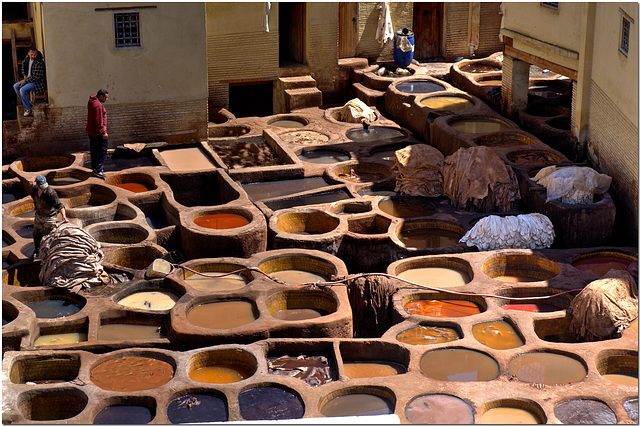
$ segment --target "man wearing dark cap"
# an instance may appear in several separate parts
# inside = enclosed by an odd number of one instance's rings
[[[55,190],[49,187],[45,176],[39,175],[36,178],[30,194],[34,202],[35,212],[33,232],[33,237],[35,250],[33,256],[35,258],[39,257],[40,242],[44,236],[51,232],[56,222],[58,212],[61,213],[63,222],[68,222],[66,211]]]
[[[89,136],[90,142],[91,165],[93,170],[93,175],[104,180],[106,176],[103,171],[103,169],[108,147],[107,118],[107,113],[103,103],[107,101],[108,97],[108,92],[104,89],[100,89],[96,95],[91,95],[88,102],[88,119],[86,129]]]

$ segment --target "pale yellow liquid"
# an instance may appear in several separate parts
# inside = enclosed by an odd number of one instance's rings
[[[134,340],[157,339],[164,337],[161,333],[161,327],[152,325],[132,324],[108,324],[100,326],[98,333],[98,340],[107,341]]]
[[[280,271],[269,273],[270,276],[277,278],[289,284],[299,284],[310,283],[320,281],[327,281],[327,277],[323,275],[314,273],[308,271],[296,270],[284,270]]]
[[[432,109],[454,111],[462,110],[467,109],[473,106],[472,102],[466,99],[460,97],[450,96],[440,96],[436,97],[432,97],[421,100],[421,105],[425,106]]]
[[[201,291],[225,291],[234,290],[242,288],[246,285],[246,281],[244,277],[236,274],[224,275],[227,273],[219,272],[202,272],[210,277],[205,277],[201,275],[195,274],[189,276],[185,279],[191,288]],[[219,277],[217,278],[209,278],[211,277]]]
[[[628,375],[624,374],[604,374],[603,377],[613,383],[620,385],[638,387],[638,380],[637,376]]]
[[[74,333],[65,333],[45,335],[38,337],[34,343],[34,346],[58,345],[71,344],[87,341],[87,333],[76,332]]]
[[[397,275],[398,277],[412,282],[419,285],[440,288],[444,288],[462,286],[466,284],[470,281],[469,277],[466,273],[452,269],[446,268],[429,267],[425,268],[415,268],[404,271]]]
[[[215,168],[215,165],[211,163],[209,159],[204,155],[200,149],[196,147],[185,148],[161,151],[160,154],[164,160],[168,168],[174,171],[186,171],[211,169]]]
[[[121,299],[118,304],[125,307],[138,309],[159,311],[172,309],[179,297],[171,293],[154,291],[144,291],[142,292],[134,293]]]
[[[527,411],[521,409],[506,407],[500,407],[498,408],[490,409],[481,416],[486,424],[538,424],[539,422],[533,414]]]

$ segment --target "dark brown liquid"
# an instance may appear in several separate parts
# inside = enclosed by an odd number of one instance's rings
[[[414,229],[401,230],[398,237],[405,246],[415,248],[434,248],[451,246],[457,244],[462,236],[457,232],[444,229],[432,228],[418,228]]]
[[[436,350],[426,353],[422,358],[420,362],[420,366],[423,373],[429,377],[438,380],[456,382],[464,382],[487,381],[497,378],[500,374],[500,370],[497,362],[492,358],[482,353],[465,349],[444,349],[442,350]]]
[[[251,303],[243,301],[226,301],[222,302],[217,302],[201,304],[194,306],[187,314],[187,318],[190,323],[197,326],[212,329],[230,329],[251,323],[256,320]]]
[[[106,390],[124,392],[132,392],[157,388],[163,385],[172,379],[174,371],[172,366],[168,363],[157,359],[137,356],[124,356],[126,357],[117,358],[106,361],[93,368],[90,374],[91,381],[99,387]]]

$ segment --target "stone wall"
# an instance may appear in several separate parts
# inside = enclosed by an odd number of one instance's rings
[[[381,47],[379,43],[375,38],[380,12],[377,8],[378,2],[360,2],[358,8],[358,45],[356,51],[356,56],[369,58],[369,63],[393,61],[393,55],[394,45],[392,40]],[[394,33],[405,27],[412,29],[413,25],[413,2],[391,2],[389,6],[393,27]]]
[[[307,4],[307,13],[309,26],[308,31],[308,42],[307,46],[308,56],[308,64],[310,68],[312,76],[316,81],[317,87],[324,92],[328,93],[332,93],[337,90],[339,21],[338,20],[339,13],[338,8],[338,3],[311,2]]]

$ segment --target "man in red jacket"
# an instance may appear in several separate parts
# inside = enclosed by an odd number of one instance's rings
[[[90,96],[88,103],[88,120],[86,130],[89,136],[90,144],[91,164],[94,176],[98,177],[104,180],[106,176],[103,171],[104,164],[108,147],[107,120],[107,114],[103,103],[107,101],[108,97],[108,92],[104,89],[100,89],[97,94]]]

